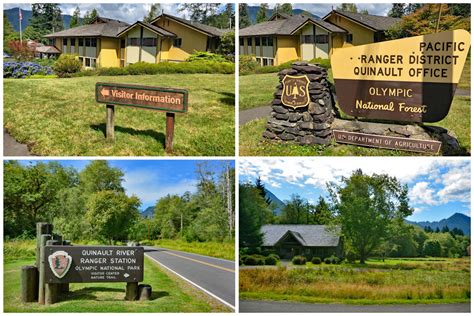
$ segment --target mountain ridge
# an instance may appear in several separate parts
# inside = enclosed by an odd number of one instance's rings
[[[4,9],[4,14],[7,18],[12,26],[15,32],[19,32],[19,7],[14,7],[16,8]],[[29,21],[32,16],[32,12],[31,10],[27,10],[21,9],[22,15],[22,19],[21,24],[23,32],[28,25],[29,25]],[[63,22],[64,28],[64,29],[68,29],[72,16],[67,14],[61,14]],[[82,18],[79,19],[82,21]]]
[[[457,212],[447,218],[437,221],[418,221],[420,222],[412,221],[405,221],[411,224],[416,225],[422,228],[429,227],[434,230],[438,228],[441,230],[446,225],[451,231],[454,227],[462,230],[464,234],[470,236],[471,229],[470,224],[471,220],[470,217],[464,214]]]

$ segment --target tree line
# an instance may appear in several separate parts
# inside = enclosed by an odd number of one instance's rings
[[[409,224],[404,220],[414,212],[409,204],[408,187],[400,183],[397,178],[382,174],[367,175],[360,170],[356,170],[348,177],[342,177],[340,183],[327,183],[328,199],[321,198],[314,204],[298,195],[293,195],[281,209],[281,214],[274,214],[275,205],[266,196],[264,185],[259,178],[253,183],[240,183],[239,188],[239,203],[240,247],[248,249],[252,252],[259,252],[262,242],[261,226],[265,224],[308,224],[327,225],[329,229],[340,227],[344,245],[344,256],[350,260],[358,259],[362,264],[369,256],[392,257],[407,257],[430,256],[459,257],[467,255],[467,250],[471,240],[458,229],[433,231]]]
[[[197,172],[200,176],[195,194],[187,192],[180,196],[167,196],[157,201],[154,219],[143,219],[140,215],[141,202],[138,197],[126,194],[123,185],[124,171],[110,166],[106,160],[91,161],[81,172],[71,167],[65,167],[57,162],[41,162],[24,166],[17,161],[6,161],[4,165],[4,235],[6,239],[27,239],[35,237],[36,222],[44,221],[53,223],[56,232],[60,233],[65,239],[90,241],[95,240],[112,244],[118,241],[147,239],[152,233],[153,238],[178,238],[185,234],[186,239],[202,241],[232,239],[234,231],[234,208],[233,204],[234,192],[233,184],[234,170],[229,167],[217,174],[204,164],[199,166]],[[180,216],[176,227],[176,214]]]

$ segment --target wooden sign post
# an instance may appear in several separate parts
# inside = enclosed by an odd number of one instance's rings
[[[106,120],[106,139],[114,141],[114,127],[115,105],[130,106],[144,109],[155,110],[166,112],[166,126],[165,149],[167,153],[171,153],[173,149],[173,141],[174,131],[175,113],[187,113],[188,91],[183,89],[166,88],[149,86],[109,83],[102,83],[96,83],[96,102],[106,104],[107,113]]]

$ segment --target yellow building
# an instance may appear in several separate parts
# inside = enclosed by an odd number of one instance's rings
[[[316,58],[330,59],[334,49],[348,46],[365,44],[384,40],[384,32],[400,20],[399,19],[363,14],[343,12],[334,10],[322,19],[317,19],[303,15],[291,15],[279,13],[275,14],[267,21],[244,28],[239,31],[239,55],[253,55],[261,65],[277,65],[294,60],[310,60]]]
[[[193,22],[166,14],[162,14],[150,23],[139,21],[131,25],[122,21],[98,17],[93,23],[46,35],[50,42],[63,53],[78,55],[85,68],[108,67],[121,67],[141,61],[152,63],[156,63],[164,61],[172,61],[177,62],[184,61],[195,51],[215,51],[220,42],[220,37],[228,31],[199,23]]]

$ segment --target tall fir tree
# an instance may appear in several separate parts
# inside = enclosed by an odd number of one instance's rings
[[[247,27],[251,25],[251,22],[249,16],[248,8],[248,4],[244,3],[240,3],[239,6],[239,28],[242,28],[240,29]]]
[[[389,17],[397,18],[401,18],[405,14],[405,10],[406,4],[402,3],[394,3],[393,2],[392,7],[388,14]]]
[[[161,14],[161,4],[157,3],[152,3],[150,9],[148,13],[143,19],[144,22],[149,23],[152,21]]]
[[[70,20],[69,28],[71,28],[76,27],[80,25],[80,11],[79,7],[76,7]]]
[[[267,11],[269,8],[268,4],[267,3],[263,3],[259,5],[261,6],[260,7],[257,13],[256,18],[256,23],[260,23],[266,21],[267,21],[268,17],[267,16]]]

